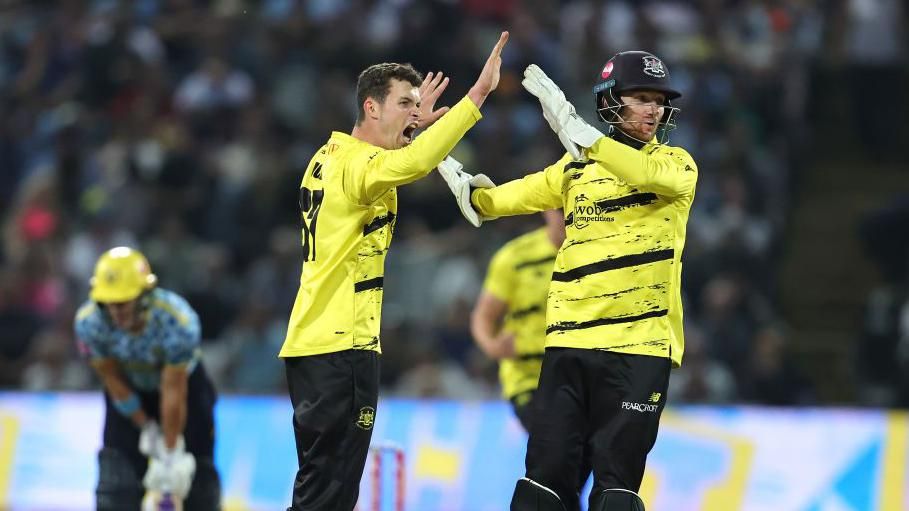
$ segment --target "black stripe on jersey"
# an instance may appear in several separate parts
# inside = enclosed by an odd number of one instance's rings
[[[553,255],[538,259],[526,261],[519,263],[513,269],[518,270],[528,267],[546,263],[554,262],[556,257]]]
[[[517,310],[510,313],[510,317],[513,319],[518,319],[534,313],[540,312],[544,311],[542,305],[537,304],[532,306],[522,309]]]
[[[513,358],[520,361],[542,360],[545,355],[541,351],[540,353],[534,353],[518,354]]]
[[[385,215],[374,219],[371,222],[364,226],[363,235],[365,236],[379,229],[388,224],[392,223],[395,219],[395,213],[390,212]]]
[[[370,350],[374,349],[378,347],[380,342],[379,337],[375,336],[366,341],[365,343],[356,343],[352,347],[352,349],[357,350]]]
[[[646,319],[665,316],[668,314],[668,309],[662,309],[632,316],[612,317],[601,318],[594,320],[579,322],[572,321],[556,323],[548,326],[545,333],[549,334],[554,332],[584,329],[600,326],[627,323],[634,322]]]
[[[581,169],[585,167],[593,161],[591,160],[585,160],[583,161],[572,161],[566,164],[563,169],[563,173],[573,169]]]
[[[674,249],[661,250],[628,255],[599,261],[585,265],[563,272],[554,272],[552,276],[552,281],[567,282],[574,281],[586,276],[602,272],[672,259],[674,254]]]
[[[566,227],[572,225],[573,221],[573,212],[570,212],[565,221],[565,225]]]
[[[356,282],[354,285],[354,292],[360,292],[383,287],[383,277],[377,277],[363,281]]]
[[[601,213],[608,213],[617,211],[631,207],[647,205],[651,204],[657,200],[657,195],[654,193],[637,193],[618,198],[595,202]]]

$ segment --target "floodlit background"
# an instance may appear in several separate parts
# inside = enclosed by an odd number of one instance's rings
[[[691,151],[701,171],[683,260],[687,358],[671,378],[670,403],[642,490],[651,510],[893,511],[909,508],[909,424],[903,411],[909,404],[909,102],[909,7],[900,0],[559,1],[555,0],[0,0],[0,421],[0,507],[25,510],[91,509],[101,418],[99,385],[76,352],[71,324],[97,256],[115,244],[143,249],[162,285],[187,297],[202,317],[205,361],[221,393],[218,452],[228,509],[281,509],[288,501],[295,463],[282,363],[276,358],[297,287],[301,258],[297,188],[307,161],[333,130],[349,132],[355,118],[355,77],[367,65],[382,61],[412,62],[420,71],[444,71],[453,81],[439,103],[453,105],[469,89],[500,30],[510,30],[501,83],[483,108],[484,117],[454,152],[465,165],[502,183],[553,163],[563,151],[518,77],[526,64],[537,63],[561,85],[584,117],[594,122],[592,83],[601,66],[617,51],[644,48],[665,59],[682,96],[680,126],[670,141]],[[375,441],[394,440],[406,448],[408,511],[503,511],[523,466],[524,434],[498,396],[495,366],[472,345],[467,321],[491,254],[508,239],[542,224],[539,215],[495,221],[475,230],[462,219],[441,177],[434,175],[399,190],[400,212],[386,267],[381,395]]]

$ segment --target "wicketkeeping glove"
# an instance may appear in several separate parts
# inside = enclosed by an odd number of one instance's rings
[[[485,221],[493,218],[481,216],[474,208],[470,199],[472,188],[491,188],[496,185],[484,174],[472,175],[464,171],[461,163],[449,156],[437,166],[439,172],[445,180],[453,194],[464,217],[473,227],[479,227]]]
[[[552,129],[558,136],[563,145],[575,160],[582,160],[582,148],[588,148],[605,135],[578,116],[575,107],[566,99],[562,90],[535,64],[531,64],[525,69],[522,84],[526,90],[538,98],[542,107],[544,117]]]

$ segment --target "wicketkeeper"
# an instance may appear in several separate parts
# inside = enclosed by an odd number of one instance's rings
[[[599,119],[609,124],[605,134],[580,118],[557,85],[534,64],[525,69],[523,86],[540,100],[545,118],[567,150],[567,154],[544,170],[493,188],[484,176],[464,173],[457,162],[448,158],[439,165],[465,216],[474,226],[489,218],[564,208],[567,238],[557,253],[547,302],[545,351],[539,387],[533,398],[541,411],[532,416],[526,460],[526,476],[518,481],[511,505],[512,511],[571,511],[579,509],[577,482],[588,449],[595,479],[590,498],[590,511],[641,511],[645,507],[638,493],[648,454],[655,442],[667,392],[670,369],[680,365],[684,348],[681,295],[681,256],[698,173],[694,160],[685,150],[665,143],[677,109],[670,103],[681,95],[670,85],[668,67],[651,53],[632,51],[616,54],[600,70],[593,90]]]

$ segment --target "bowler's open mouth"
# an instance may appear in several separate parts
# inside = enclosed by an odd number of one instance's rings
[[[415,122],[404,129],[403,133],[403,137],[408,144],[413,141],[414,136],[417,126]]]

